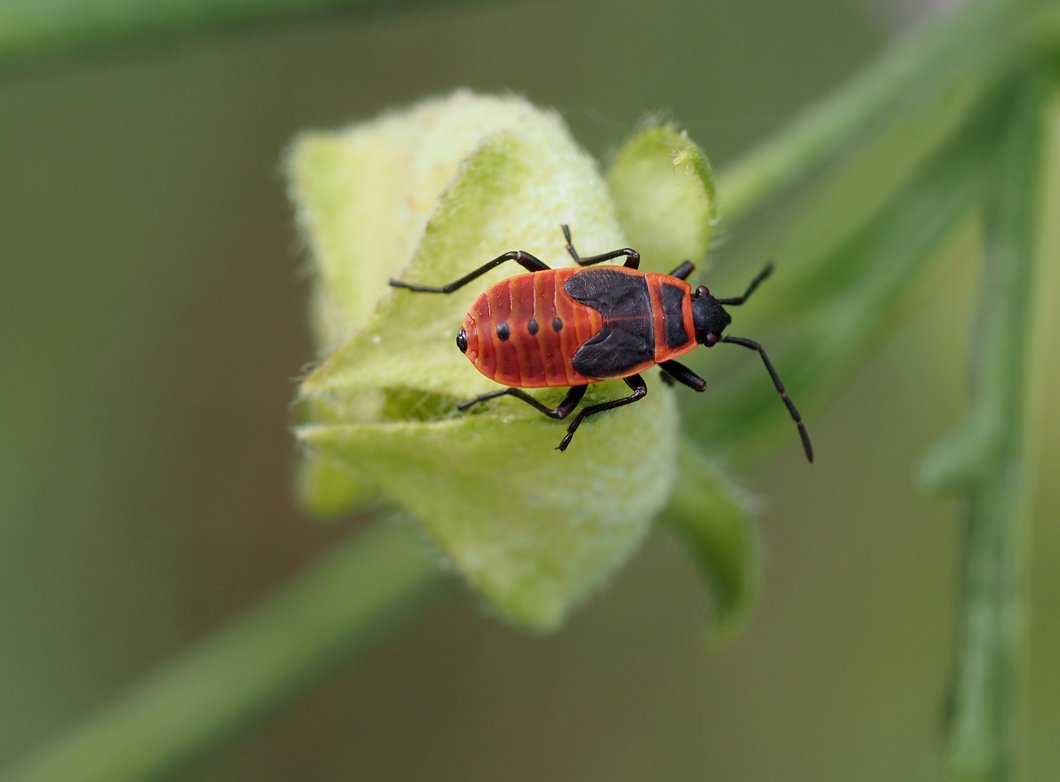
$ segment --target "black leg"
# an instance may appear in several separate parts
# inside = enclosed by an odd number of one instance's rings
[[[518,388],[507,388],[481,395],[458,405],[458,409],[465,410],[478,403],[505,395],[510,395],[527,403],[548,417],[561,420],[567,417],[579,403],[585,394],[587,386],[571,386],[566,395],[556,408],[549,408],[530,395]]]
[[[775,387],[785,404],[793,421],[796,423],[805,454],[809,462],[813,463],[813,449],[807,432],[802,421],[801,416],[792,402],[788,397],[785,389],[768,357],[760,344],[751,340],[742,338],[725,336],[721,338],[722,342],[736,344],[755,351],[759,353],[774,383]]]
[[[583,267],[619,257],[626,256],[627,260],[624,265],[628,268],[639,269],[640,253],[630,248],[624,248],[594,256],[584,257],[579,256],[572,243],[570,229],[566,224],[561,227],[567,243],[567,250],[575,262]]]
[[[673,270],[669,275],[686,281],[687,277],[694,271],[695,265],[690,261],[686,260]]]
[[[706,388],[706,383],[704,379],[699,376],[682,364],[673,360],[660,362],[659,366],[663,371],[664,380],[671,378],[680,382],[698,392],[703,392]]]
[[[772,263],[768,263],[764,269],[754,278],[743,295],[738,297],[726,298],[721,298],[717,299],[718,303],[725,305],[742,305],[759,285],[763,281],[772,273],[774,268]]]
[[[537,272],[551,269],[546,264],[534,256],[523,251],[512,251],[501,255],[455,281],[440,287],[432,286],[416,285],[393,279],[389,281],[391,286],[418,292],[449,294],[474,280],[502,263],[509,261],[514,261],[530,272]]]
[[[581,410],[568,427],[567,433],[556,448],[562,452],[568,447],[578,427],[586,417],[638,401],[646,395],[647,389],[644,381],[637,373],[624,379],[628,386],[633,389],[633,393],[629,396],[590,406]]]

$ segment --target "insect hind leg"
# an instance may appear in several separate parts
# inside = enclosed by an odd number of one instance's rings
[[[562,420],[568,416],[580,402],[586,392],[587,386],[571,386],[566,395],[555,408],[549,408],[531,395],[520,389],[511,387],[484,394],[462,403],[457,406],[462,412],[479,403],[505,395],[512,396],[528,404],[550,418]]]
[[[589,416],[625,405],[631,404],[643,398],[647,392],[646,384],[639,374],[634,374],[624,380],[633,391],[631,395],[590,406],[581,410],[568,427],[567,433],[558,445],[556,450],[565,451],[582,421]]]
[[[502,263],[509,261],[514,261],[530,272],[535,272],[549,270],[549,266],[535,256],[520,250],[505,253],[458,279],[446,285],[440,286],[432,286],[412,284],[396,279],[390,279],[389,284],[393,287],[401,288],[417,292],[448,294],[458,290]]]

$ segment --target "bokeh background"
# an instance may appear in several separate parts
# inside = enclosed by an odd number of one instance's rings
[[[645,113],[662,110],[684,125],[720,167],[784,126],[801,108],[839,85],[918,14],[911,3],[657,0],[653,2],[462,2],[441,8],[398,9],[128,50],[7,74],[0,83],[0,768],[80,720],[295,575],[356,524],[320,525],[300,515],[291,500],[292,443],[286,426],[294,379],[310,356],[303,266],[280,173],[282,151],[301,128],[337,126],[457,86],[518,93],[560,110],[587,148],[605,158]],[[554,636],[531,636],[496,621],[467,593],[457,588],[279,716],[186,771],[186,779],[931,780],[942,772],[941,719],[952,645],[960,508],[914,489],[915,465],[927,446],[955,425],[966,407],[965,361],[977,281],[974,247],[962,247],[849,382],[805,409],[820,459],[809,469],[787,427],[770,459],[740,473],[740,480],[763,498],[766,592],[748,631],[722,649],[707,643],[708,600],[680,545],[660,529],[610,586]],[[1033,553],[1030,725],[1031,779],[1055,779],[1060,763],[1060,627],[1057,622],[1060,412],[1051,408],[1040,423],[1041,469]],[[720,281],[743,281],[743,270],[727,275],[724,244],[711,258]],[[1048,383],[1060,388],[1060,340],[1053,339]]]

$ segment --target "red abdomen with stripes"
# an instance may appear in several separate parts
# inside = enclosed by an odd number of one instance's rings
[[[524,388],[585,385],[607,379],[628,377],[655,364],[684,354],[696,347],[689,284],[668,275],[642,272],[610,265],[593,269],[568,268],[542,271],[510,277],[491,286],[472,304],[463,325],[467,343],[466,355],[482,374],[507,386]],[[633,275],[643,280],[648,294],[642,306],[636,305],[623,312],[621,326],[634,330],[648,341],[635,363],[616,361],[614,366],[601,366],[599,359],[593,365],[600,368],[591,376],[576,370],[574,358],[580,347],[617,320],[573,298],[563,286],[575,275],[592,275],[591,279],[605,279],[601,275]],[[663,304],[663,288],[678,288],[682,294],[678,303],[671,294]],[[687,339],[679,345],[682,333]]]

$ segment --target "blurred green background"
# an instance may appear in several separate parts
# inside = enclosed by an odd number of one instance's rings
[[[279,171],[282,151],[301,128],[335,126],[459,86],[518,93],[562,111],[581,142],[604,158],[647,112],[663,111],[683,125],[721,167],[845,80],[895,33],[901,17],[868,0],[653,2],[463,3],[214,36],[28,69],[0,77],[0,427],[0,769],[65,729],[288,580],[355,525],[321,526],[301,516],[291,502],[292,442],[286,428],[293,381],[312,354],[306,326],[304,267]],[[466,593],[457,589],[259,731],[231,742],[183,777],[189,779],[930,780],[941,774],[941,720],[951,649],[959,508],[915,491],[914,468],[924,449],[956,424],[966,406],[965,361],[978,272],[974,246],[965,244],[857,375],[831,399],[805,409],[820,461],[808,468],[790,431],[770,461],[739,477],[763,498],[766,593],[750,630],[721,650],[707,644],[708,601],[685,553],[660,530],[611,585],[555,636],[533,637],[494,620]],[[1040,427],[1041,466],[1033,560],[1030,721],[1031,779],[1053,779],[1060,764],[1060,639],[1055,596],[1059,589],[1060,413],[1050,408]],[[721,285],[747,275],[725,272],[726,243],[711,255]],[[1052,339],[1049,387],[1060,387],[1060,340]]]

